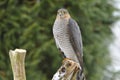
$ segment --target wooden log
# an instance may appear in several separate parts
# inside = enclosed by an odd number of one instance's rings
[[[53,80],[76,80],[77,78],[78,71],[80,70],[79,64],[69,59],[64,59],[62,65],[54,75],[52,79]]]
[[[13,74],[14,80],[26,80],[25,69],[24,61],[25,61],[26,50],[22,49],[17,49],[13,50],[10,50],[9,53],[11,63]]]

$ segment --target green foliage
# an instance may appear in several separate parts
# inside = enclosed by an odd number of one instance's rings
[[[58,9],[64,7],[68,9],[71,15],[78,23],[81,29],[83,39],[84,51],[84,55],[85,71],[87,79],[88,80],[103,80],[104,74],[103,74],[106,67],[110,62],[107,47],[107,45],[109,42],[111,32],[109,27],[115,20],[113,16],[112,15],[113,10],[114,10],[113,6],[108,3],[107,0],[75,0],[77,1],[71,0],[3,0],[1,1],[0,2],[0,78],[2,78],[2,80],[13,80],[12,72],[8,53],[10,49],[21,48],[23,48],[27,50],[26,61],[26,70],[27,80],[49,80],[53,77],[52,76],[56,71],[61,64],[62,58],[57,49],[54,41],[52,32],[52,28],[56,15]]]

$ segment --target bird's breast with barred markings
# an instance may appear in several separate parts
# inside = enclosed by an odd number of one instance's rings
[[[64,54],[66,57],[71,59],[77,62],[78,62],[78,60],[75,54],[75,52],[72,45],[71,45],[69,37],[70,37],[70,34],[68,32],[68,25],[69,21],[67,20],[56,20],[53,27],[53,33],[56,43],[56,44],[64,53]]]

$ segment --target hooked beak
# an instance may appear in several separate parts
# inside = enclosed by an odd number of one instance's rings
[[[59,13],[59,16],[62,16],[62,13]]]
[[[61,17],[64,17],[64,14],[63,13],[59,13],[60,18]]]

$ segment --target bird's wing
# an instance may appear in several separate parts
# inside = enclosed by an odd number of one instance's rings
[[[75,20],[71,19],[69,19],[68,26],[68,32],[70,36],[69,35],[70,42],[75,52],[81,67],[83,67],[83,61],[82,56],[83,58],[83,52],[82,47],[83,49],[82,43],[82,39],[80,30],[78,25]]]

